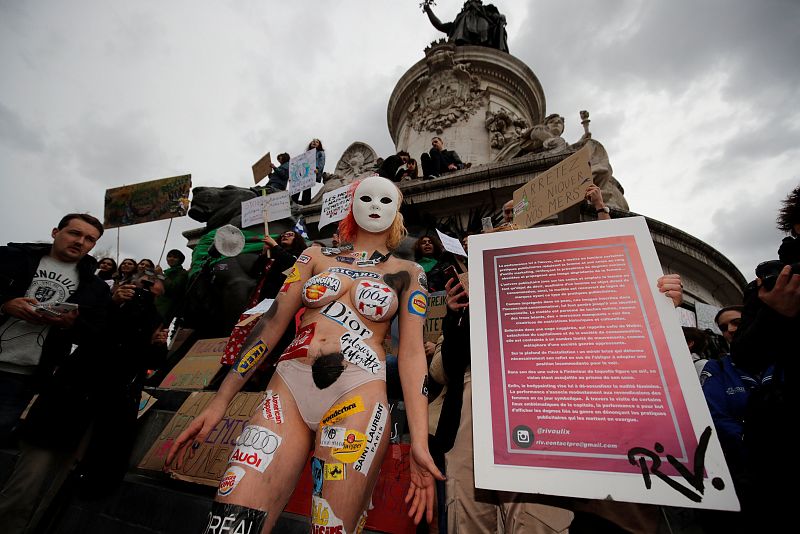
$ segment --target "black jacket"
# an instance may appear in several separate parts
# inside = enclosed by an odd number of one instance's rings
[[[54,368],[70,353],[72,345],[81,346],[92,342],[98,338],[105,328],[108,309],[111,303],[111,295],[107,284],[94,275],[97,261],[88,254],[77,263],[79,285],[74,294],[66,300],[79,305],[79,314],[73,327],[66,330],[51,327],[43,345],[42,356],[36,374],[39,383],[52,374]],[[51,245],[32,243],[9,243],[7,247],[0,247],[0,305],[14,298],[24,297],[30,285],[41,258],[50,253]],[[8,316],[0,316],[0,326],[8,320]]]

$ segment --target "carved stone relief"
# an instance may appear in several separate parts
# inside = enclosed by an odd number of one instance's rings
[[[522,134],[528,127],[527,121],[519,117],[511,111],[505,109],[501,109],[497,111],[486,111],[485,125],[489,133],[491,147],[498,150],[503,149],[507,144],[518,140]]]
[[[373,148],[365,143],[359,142],[354,142],[343,153],[336,166],[334,173],[338,176],[348,181],[352,181],[356,177],[366,172],[374,170],[377,155]]]
[[[460,121],[466,120],[487,104],[488,98],[486,91],[480,88],[480,80],[469,71],[470,64],[454,61],[454,47],[450,45],[442,45],[429,50],[426,57],[429,72],[419,80],[416,92],[417,98],[409,108],[408,119],[414,129],[418,132],[427,131],[441,134],[444,130]]]

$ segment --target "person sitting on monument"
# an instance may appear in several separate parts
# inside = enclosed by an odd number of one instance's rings
[[[399,168],[393,181],[398,182],[413,180],[419,178],[419,172],[417,162],[414,158],[410,158],[407,163]]]
[[[389,179],[395,181],[396,175],[399,169],[408,162],[410,156],[408,152],[401,150],[394,155],[390,156],[383,161],[378,170],[378,175]]]
[[[385,378],[386,366],[383,344],[393,317],[399,315],[399,365],[407,417],[411,435],[409,513],[418,524],[424,514],[430,522],[435,479],[444,480],[430,455],[427,440],[426,362],[422,338],[427,302],[423,271],[415,264],[392,255],[406,234],[399,208],[403,195],[391,181],[373,175],[351,185],[352,208],[338,228],[343,241],[352,244],[344,249],[307,248],[294,267],[295,273],[243,345],[240,357],[208,406],[175,441],[167,456],[167,467],[177,458],[176,467],[180,469],[189,445],[192,452],[221,421],[231,400],[262,362],[277,356],[269,352],[302,305],[307,307],[294,343],[281,356],[264,402],[236,441],[228,472],[234,480],[224,480],[209,517],[209,527],[225,522],[232,532],[271,532],[290,496],[313,446],[312,472],[318,473],[312,503],[312,525],[352,533],[367,509],[390,438]],[[322,480],[322,467],[334,466],[346,473],[342,480]]]
[[[455,171],[464,168],[464,164],[461,160],[458,154],[454,151],[445,149],[443,141],[441,137],[436,136],[432,138],[431,143],[432,147],[428,153],[423,153],[420,159],[425,180],[436,177],[446,173]]]
[[[268,185],[278,191],[286,190],[289,178],[289,167],[290,155],[284,152],[278,155],[277,159],[280,165],[276,167],[274,164],[271,165],[273,170],[268,176]]]

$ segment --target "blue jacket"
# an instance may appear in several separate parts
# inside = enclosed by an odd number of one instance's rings
[[[744,421],[748,403],[752,393],[773,380],[774,366],[770,366],[760,375],[752,376],[736,366],[729,355],[717,360],[710,360],[703,369],[700,376],[703,391],[726,459],[732,471],[737,471],[741,468],[746,457],[746,451],[742,440],[744,432]]]

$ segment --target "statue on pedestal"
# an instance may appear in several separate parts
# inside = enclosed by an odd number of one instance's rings
[[[497,49],[505,52],[509,52],[507,41],[506,24],[505,16],[492,4],[484,5],[481,0],[466,0],[461,11],[452,22],[444,23],[434,14],[431,8],[433,2],[429,0],[424,0],[421,6],[434,27],[438,30],[447,34],[449,41],[457,45],[467,45],[484,46]]]

